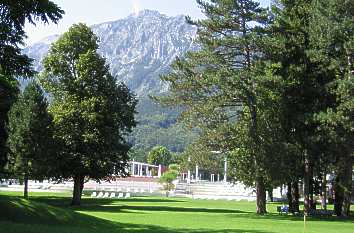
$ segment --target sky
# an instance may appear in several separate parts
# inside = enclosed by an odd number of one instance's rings
[[[46,25],[40,22],[35,26],[26,23],[25,30],[28,37],[25,41],[28,46],[48,36],[56,34],[61,34],[66,31],[72,24],[81,22],[90,25],[121,19],[131,14],[136,13],[144,9],[156,10],[169,16],[184,15],[188,15],[194,18],[202,18],[203,16],[195,0],[51,0],[54,2],[65,11],[65,14],[57,25],[52,23]],[[270,0],[257,0],[264,6],[268,6]]]

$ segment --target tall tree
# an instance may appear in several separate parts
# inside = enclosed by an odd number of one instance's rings
[[[195,22],[189,21],[198,27],[198,41],[201,47],[200,51],[188,53],[185,59],[178,59],[172,67],[174,71],[161,78],[171,85],[171,92],[167,98],[160,99],[160,103],[172,104],[180,104],[187,107],[184,115],[193,121],[199,123],[202,127],[214,125],[218,122],[231,121],[235,118],[233,113],[241,110],[249,113],[249,130],[252,145],[249,150],[256,169],[254,182],[257,190],[257,213],[262,214],[266,213],[265,179],[261,167],[261,159],[258,152],[259,138],[257,133],[258,127],[258,108],[256,86],[256,63],[262,55],[260,43],[263,32],[263,26],[268,20],[266,9],[259,7],[259,3],[249,0],[216,0],[208,1],[196,0],[207,18]]]
[[[49,157],[51,156],[50,149],[52,143],[51,124],[52,120],[47,111],[47,103],[40,87],[32,81],[25,89],[11,109],[9,113],[9,122],[8,126],[9,136],[8,141],[9,147],[13,156],[11,158],[13,173],[24,180],[24,197],[28,199],[28,178],[41,178],[46,177],[45,171],[46,171],[49,164],[47,162],[51,160]]]
[[[352,174],[354,155],[353,147],[354,127],[354,67],[353,62],[354,40],[353,34],[354,28],[353,20],[354,10],[354,6],[352,1],[342,0],[336,1],[332,0],[326,1],[319,1],[317,0],[313,2],[315,8],[312,26],[310,32],[314,39],[314,48],[312,54],[312,59],[319,63],[323,64],[321,68],[326,71],[326,75],[331,77],[331,81],[327,86],[328,93],[334,96],[332,104],[315,116],[320,123],[320,128],[319,133],[321,139],[331,145],[328,150],[331,154],[331,160],[335,168],[335,211],[338,216],[349,216],[352,192]]]
[[[74,178],[74,187],[72,205],[80,205],[82,191],[85,178],[90,178],[98,180],[106,178],[115,171],[118,175],[125,176],[128,157],[127,153],[130,147],[124,138],[136,124],[134,119],[136,100],[134,96],[123,83],[117,83],[115,78],[110,73],[105,60],[97,54],[98,39],[88,26],[81,24],[75,24],[53,44],[48,55],[44,60],[44,70],[41,75],[41,81],[46,91],[50,93],[52,100],[49,110],[54,118],[55,138],[61,146],[61,150],[58,154],[59,167],[57,177],[65,179]]]
[[[330,164],[334,162],[346,172],[344,176],[341,172],[338,177],[346,177],[345,186],[347,191],[352,168],[352,140],[346,140],[353,136],[351,131],[352,113],[350,109],[352,105],[352,87],[352,72],[351,57],[353,45],[352,32],[353,28],[352,19],[352,3],[348,1],[292,1],[280,0],[274,5],[273,10],[275,20],[271,27],[271,43],[267,45],[270,60],[279,65],[279,69],[275,73],[283,78],[285,85],[283,89],[283,96],[281,101],[282,111],[280,115],[282,119],[281,127],[287,134],[286,138],[287,142],[297,147],[303,167],[305,213],[308,214],[313,205],[314,179],[325,174]],[[343,191],[339,191],[337,197],[340,197]],[[341,165],[350,163],[346,168]],[[350,192],[346,193],[348,201]],[[342,158],[335,155],[341,153]]]
[[[57,5],[50,1],[46,0],[1,0],[0,3],[0,98],[0,167],[1,171],[6,161],[6,151],[5,144],[7,136],[5,129],[5,125],[7,121],[7,113],[11,106],[18,91],[17,87],[16,76],[31,77],[34,73],[34,72],[31,66],[31,60],[25,55],[21,54],[21,48],[24,44],[24,40],[26,36],[24,29],[26,21],[35,25],[38,20],[48,24],[50,21],[57,23],[64,13]]]
[[[7,148],[6,143],[8,136],[6,129],[6,125],[8,122],[8,112],[15,101],[19,92],[18,86],[18,82],[10,76],[0,74],[0,174],[4,173],[4,168],[8,161],[8,146]]]
[[[311,1],[279,1],[279,5],[274,5],[273,10],[275,17],[275,21],[271,26],[272,32],[273,46],[269,46],[270,55],[269,56],[274,62],[281,65],[276,73],[283,78],[285,84],[283,90],[281,102],[282,110],[280,114],[282,127],[287,134],[287,140],[288,142],[299,146],[300,158],[304,167],[303,176],[304,184],[305,206],[305,212],[308,213],[311,207],[311,182],[313,175],[313,170],[316,158],[314,138],[317,125],[313,119],[314,114],[323,109],[326,105],[328,96],[324,95],[324,86],[328,81],[326,77],[322,78],[322,74],[319,70],[318,64],[312,61],[309,52],[312,49],[309,29],[313,10]]]

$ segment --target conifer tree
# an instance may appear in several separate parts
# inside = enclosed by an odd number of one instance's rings
[[[8,133],[6,129],[6,124],[8,124],[8,113],[12,105],[16,100],[19,92],[18,81],[11,76],[2,75],[0,69],[0,175],[3,176],[6,169],[4,169],[8,161],[8,154],[9,150],[6,144],[8,136]]]
[[[11,109],[9,113],[9,119],[8,130],[9,134],[8,143],[12,156],[10,156],[11,166],[12,173],[24,180],[24,197],[28,199],[28,179],[33,178],[42,179],[49,176],[45,171],[48,171],[49,161],[50,161],[52,141],[51,124],[52,120],[47,111],[47,104],[42,91],[39,85],[31,81],[25,89]]]
[[[314,7],[314,15],[310,32],[313,38],[313,50],[311,54],[313,60],[322,64],[321,69],[325,70],[325,75],[331,79],[327,89],[328,95],[333,96],[331,104],[325,109],[316,115],[316,119],[320,124],[319,134],[321,139],[328,142],[331,146],[326,149],[330,152],[330,161],[334,163],[336,179],[335,180],[335,211],[338,216],[349,216],[352,192],[352,172],[354,160],[353,142],[354,134],[354,67],[353,62],[354,40],[354,26],[353,22],[354,8],[353,2],[344,0],[336,1],[332,0],[324,1],[317,0],[313,2]]]
[[[256,88],[257,77],[256,70],[257,62],[262,55],[261,40],[263,33],[263,27],[267,20],[267,13],[264,8],[259,7],[259,3],[249,0],[240,0],[236,1],[224,0],[203,1],[197,0],[198,4],[205,14],[207,19],[195,21],[188,20],[198,28],[198,41],[201,47],[200,51],[188,53],[185,59],[177,59],[172,66],[173,72],[161,78],[169,83],[171,88],[169,96],[160,99],[161,103],[169,105],[181,104],[187,107],[184,117],[202,128],[208,128],[217,127],[218,123],[234,119],[234,113],[241,111],[249,113],[248,123],[250,138],[249,150],[254,167],[254,182],[257,192],[257,213],[262,214],[266,213],[265,177],[262,171],[262,157],[259,152],[258,121],[258,104]]]
[[[346,9],[351,9],[349,1],[338,2],[334,1],[285,1],[280,0],[273,7],[274,21],[270,28],[271,41],[266,48],[268,56],[275,64],[281,64],[275,74],[282,77],[285,83],[281,101],[282,110],[280,114],[282,119],[281,127],[287,134],[287,141],[297,147],[299,151],[299,158],[302,162],[304,168],[303,172],[305,213],[308,214],[315,204],[313,198],[314,186],[314,179],[319,176],[324,176],[329,166],[336,160],[341,164],[350,164],[345,170],[348,181],[352,168],[350,142],[345,139],[353,136],[349,125],[353,123],[350,110],[351,96],[351,85],[340,85],[351,83],[351,67],[349,58],[352,50],[352,29],[351,14]],[[339,150],[346,159],[337,157]],[[344,111],[339,110],[344,102],[346,107]],[[340,118],[334,112],[344,114]],[[346,123],[338,120],[342,117]],[[347,188],[350,182],[345,182]],[[341,196],[339,191],[337,197]]]
[[[6,147],[7,134],[5,127],[8,119],[7,114],[19,91],[16,79],[18,76],[25,77],[32,77],[35,73],[31,65],[32,60],[25,55],[21,53],[21,47],[24,46],[24,39],[26,38],[26,34],[24,28],[26,22],[30,23],[34,25],[39,21],[46,23],[52,22],[56,23],[61,19],[64,12],[54,3],[48,0],[16,0],[6,1],[2,0],[0,3],[0,64],[0,172],[6,163],[7,148]]]
[[[284,79],[287,84],[283,91],[282,105],[285,106],[281,114],[282,118],[282,127],[290,136],[288,140],[300,146],[300,158],[304,167],[303,175],[304,185],[304,189],[305,213],[308,213],[312,207],[311,198],[311,182],[313,175],[314,162],[316,161],[316,156],[313,150],[314,142],[311,140],[315,134],[317,125],[313,119],[314,114],[324,107],[325,101],[321,100],[322,94],[318,85],[320,85],[319,80],[321,74],[316,73],[317,65],[311,59],[308,52],[311,51],[310,22],[313,10],[311,1],[280,1],[280,7],[274,7],[275,21],[272,27],[272,34],[275,44],[271,52],[273,61],[282,64],[277,73]]]

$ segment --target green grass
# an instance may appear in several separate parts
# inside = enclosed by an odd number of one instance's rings
[[[20,192],[0,192],[0,233],[18,233],[22,232],[31,233],[98,233],[131,232],[135,233],[150,232],[158,233],[205,232],[217,233],[221,232],[286,233],[296,233],[303,232],[303,217],[279,215],[276,212],[277,203],[267,205],[269,214],[262,216],[254,215],[255,202],[216,201],[206,200],[196,200],[177,198],[142,197],[122,200],[98,199],[84,198],[81,207],[73,208],[69,206],[70,200],[69,194],[51,193],[33,193],[29,201],[19,197]],[[354,219],[339,219],[334,218],[308,218],[306,233],[313,233],[325,232],[330,233],[354,233]]]

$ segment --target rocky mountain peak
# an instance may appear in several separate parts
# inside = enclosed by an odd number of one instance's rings
[[[178,56],[182,56],[189,50],[195,49],[194,40],[196,36],[196,28],[186,23],[184,16],[170,17],[153,10],[144,10],[135,15],[133,14],[123,19],[94,25],[90,27],[100,39],[99,53],[105,57],[111,68],[112,74],[116,76],[118,80],[124,82],[139,96],[144,96],[153,93],[160,93],[167,90],[167,86],[160,81],[159,76],[167,72],[172,61]],[[35,60],[34,66],[37,70],[41,70],[41,61],[47,53],[51,43],[55,41],[59,36],[53,35],[42,40],[24,49],[24,53]]]

